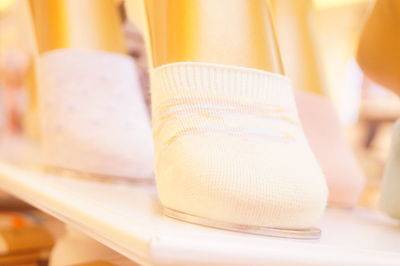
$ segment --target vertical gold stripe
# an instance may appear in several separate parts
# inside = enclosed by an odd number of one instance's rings
[[[271,0],[271,5],[276,24],[277,34],[282,54],[282,57],[286,73],[291,78],[295,88],[320,94],[324,94],[325,88],[324,89],[323,73],[319,60],[318,53],[314,39],[312,25],[310,21],[312,13],[312,0]]]
[[[277,73],[283,73],[279,58],[279,50],[277,46],[272,23],[265,0],[189,0],[146,0],[146,9],[149,25],[151,47],[154,67],[176,62],[183,62],[187,61],[213,63],[240,66],[259,69]]]
[[[94,49],[120,53],[126,53],[120,17],[114,0],[36,0],[31,0],[33,10],[35,25],[39,47],[41,53],[51,50],[63,48]]]

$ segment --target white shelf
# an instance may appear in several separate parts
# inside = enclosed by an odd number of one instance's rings
[[[153,185],[130,185],[98,183],[46,174],[19,168],[0,161],[0,188],[45,211],[138,263],[149,265],[311,265],[319,264],[326,265],[400,265],[400,222],[392,220],[377,212],[364,209],[346,210],[328,209],[319,226],[322,230],[322,237],[319,241],[282,239],[244,234],[213,229],[180,222],[163,216]]]

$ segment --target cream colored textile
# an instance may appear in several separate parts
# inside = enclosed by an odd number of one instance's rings
[[[39,62],[40,103],[42,123],[42,133],[45,156],[46,160],[49,164],[92,173],[140,178],[151,177],[153,170],[151,130],[150,121],[138,81],[136,69],[132,61],[128,56],[99,51],[65,49],[46,53],[40,57]]]
[[[390,155],[386,166],[385,171],[382,187],[381,197],[380,202],[380,208],[386,213],[392,217],[400,220],[400,120],[398,120],[394,126],[393,130],[391,148]]]
[[[154,132],[157,185],[161,202],[164,206],[181,212],[214,220],[246,225],[301,229],[313,226],[321,215],[325,207],[327,196],[327,190],[324,177],[308,145],[299,121],[290,83],[286,77],[259,70],[231,66],[200,63],[174,63],[154,69],[152,76],[153,128]]]

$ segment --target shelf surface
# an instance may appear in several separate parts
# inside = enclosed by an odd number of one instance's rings
[[[313,265],[317,264],[328,265],[400,265],[400,221],[393,220],[378,212],[365,209],[344,210],[340,209],[328,209],[319,225],[323,235],[320,240],[297,240],[258,236],[214,229],[190,224],[171,219],[163,216],[157,198],[154,185],[148,184],[135,185],[102,183],[59,176],[21,168],[4,162],[0,162],[0,188],[52,215],[138,263],[146,265]]]

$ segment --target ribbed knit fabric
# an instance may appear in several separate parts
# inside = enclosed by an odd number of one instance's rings
[[[324,177],[308,145],[300,125],[289,80],[283,76],[259,70],[223,65],[216,65],[201,63],[174,63],[157,68],[153,71],[152,79],[153,129],[154,130],[156,170],[157,185],[161,202],[165,207],[189,214],[217,221],[246,225],[298,229],[308,228],[314,225],[324,210],[327,197],[327,190]]]
[[[46,162],[51,165],[92,173],[98,174],[137,178],[145,178],[152,177],[153,169],[153,161],[150,117],[145,106],[135,67],[130,57],[123,55],[100,51],[66,49],[48,52],[39,57],[39,73],[41,124],[44,153]]]
[[[392,137],[391,148],[389,158],[386,165],[382,188],[380,202],[380,209],[392,217],[400,220],[400,120],[398,120],[395,125],[393,129],[393,133]]]

